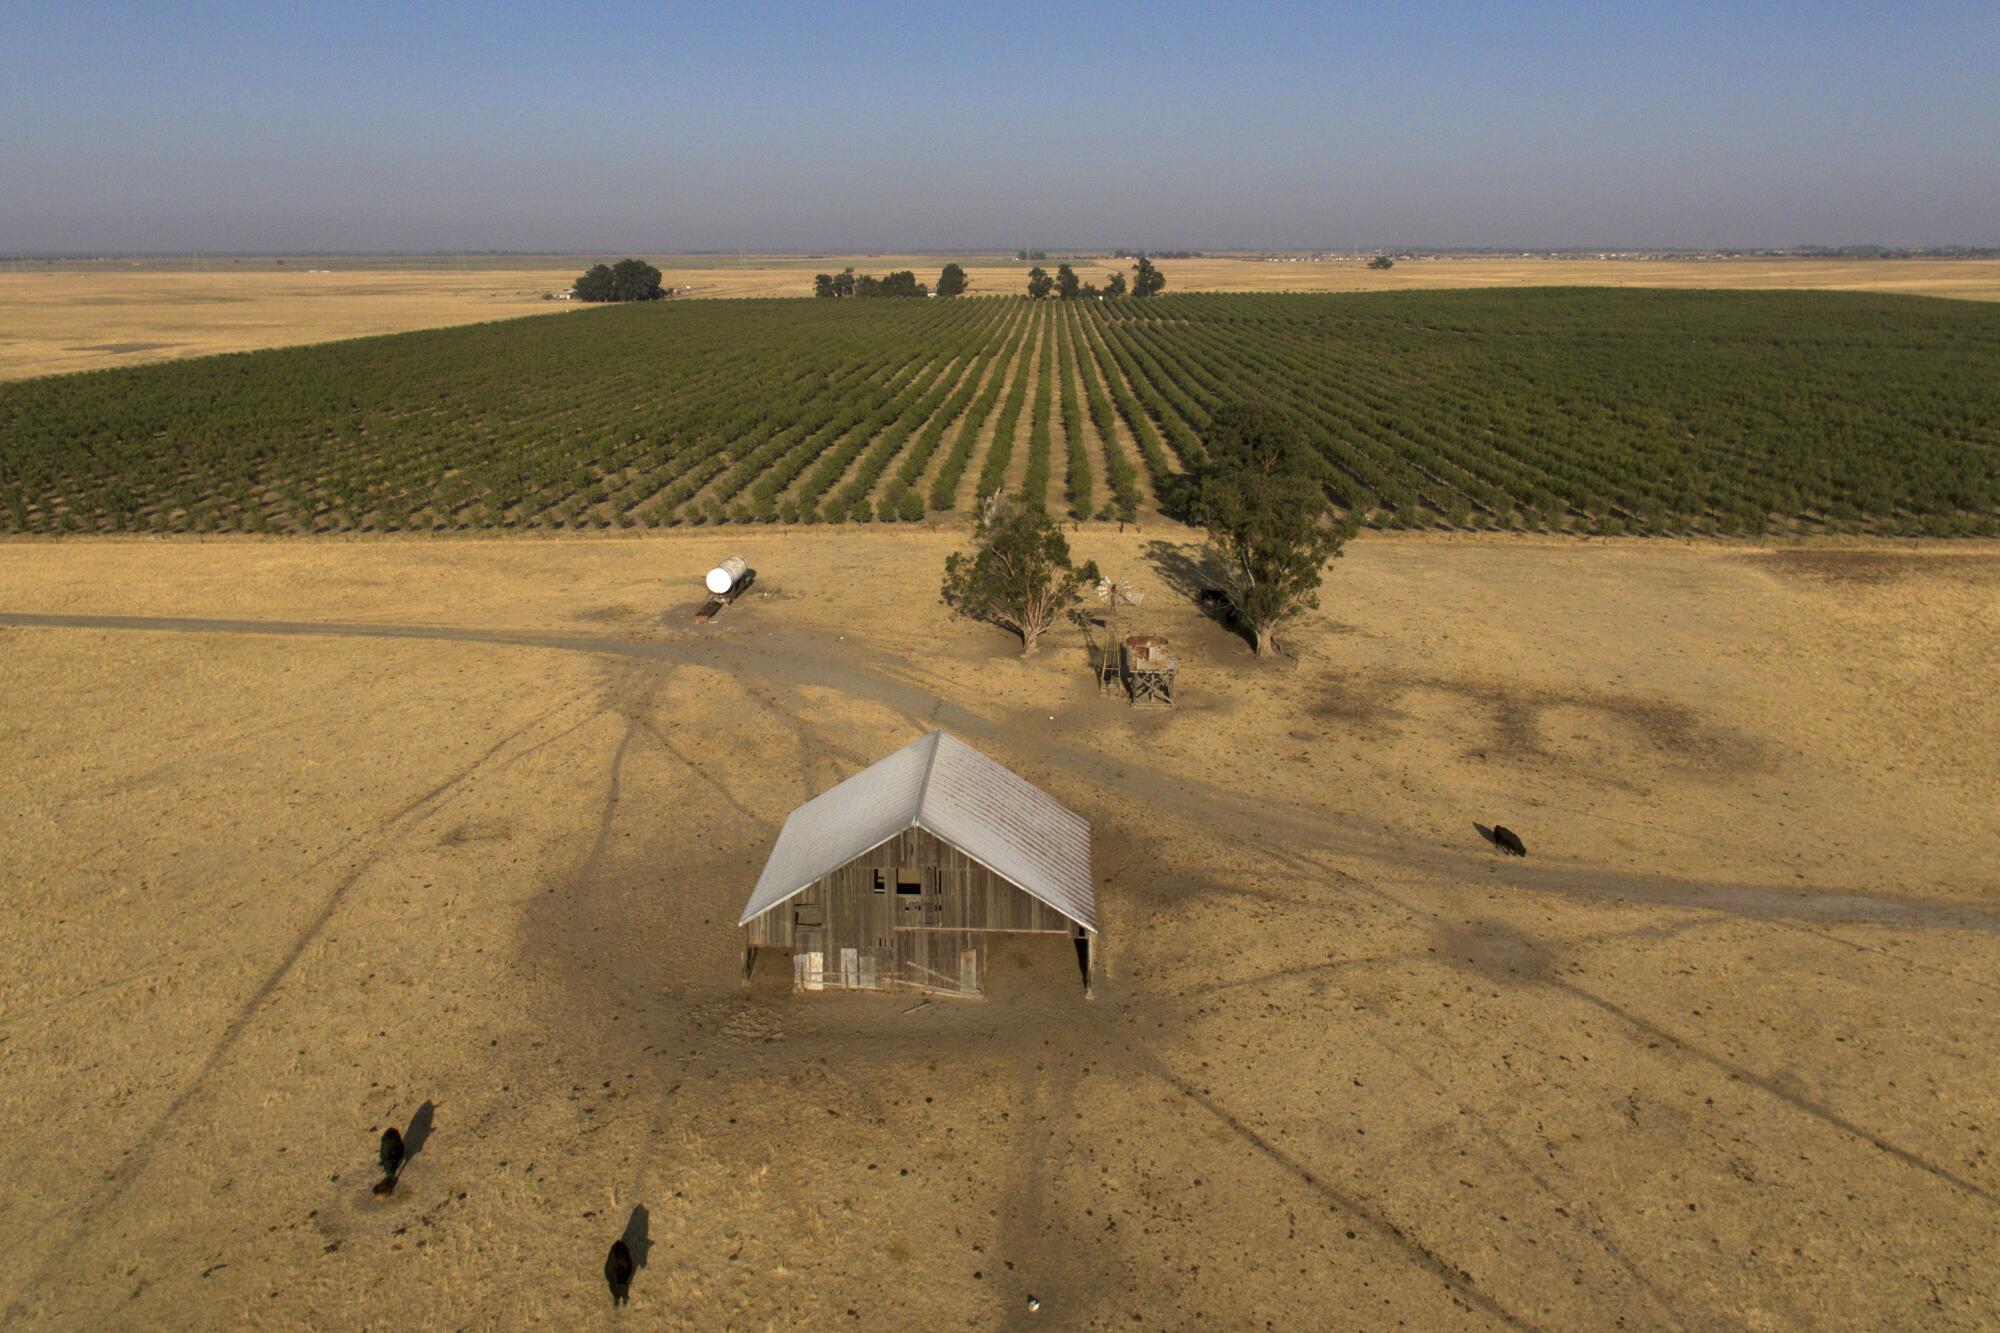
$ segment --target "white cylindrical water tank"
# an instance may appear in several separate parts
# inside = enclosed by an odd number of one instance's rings
[[[731,555],[707,573],[705,581],[708,591],[718,597],[729,592],[742,578],[747,571],[747,562],[739,555]]]

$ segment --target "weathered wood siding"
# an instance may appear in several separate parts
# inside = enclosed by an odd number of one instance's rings
[[[750,945],[822,954],[822,985],[885,988],[898,984],[977,992],[984,989],[986,963],[982,932],[1071,933],[1071,923],[1059,913],[926,831],[911,828],[879,845],[748,923],[745,934]]]

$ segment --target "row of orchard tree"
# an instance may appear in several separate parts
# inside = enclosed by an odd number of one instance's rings
[[[925,297],[931,295],[931,288],[916,279],[912,270],[895,271],[880,277],[856,273],[851,266],[836,274],[819,273],[814,276],[814,297],[833,299],[856,297],[866,298]],[[940,297],[955,297],[964,293],[969,285],[963,267],[954,262],[945,265],[936,284],[935,294]]]
[[[1114,272],[1101,289],[1095,284],[1081,282],[1071,265],[1060,264],[1053,277],[1039,266],[1032,268],[1028,274],[1027,293],[1031,299],[1042,300],[1051,298],[1065,300],[1124,297],[1129,290],[1123,272]],[[1146,256],[1140,256],[1134,266],[1129,292],[1134,297],[1150,297],[1161,291],[1167,284],[1164,275]]]

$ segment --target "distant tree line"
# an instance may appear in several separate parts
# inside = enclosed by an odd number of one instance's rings
[[[1040,300],[1052,297],[1062,300],[1123,297],[1129,291],[1124,273],[1114,272],[1103,287],[1081,282],[1070,265],[1061,263],[1053,277],[1038,265],[1029,271],[1027,293],[1031,299]],[[1163,274],[1147,258],[1141,257],[1133,267],[1134,276],[1130,286],[1130,294],[1137,297],[1151,297],[1164,288],[1166,281]]]
[[[1201,258],[1201,252],[1188,250],[1165,250],[1145,251],[1118,249],[1113,252],[1113,258],[1122,260],[1127,258],[1140,259],[1149,257],[1177,260]]]
[[[911,270],[894,271],[879,278],[865,274],[859,275],[850,267],[837,274],[816,274],[814,281],[814,295],[818,298],[835,299],[851,297],[927,297],[932,289],[917,280]],[[963,294],[969,285],[963,268],[955,262],[946,264],[939,277],[935,293],[940,297],[953,297]]]
[[[576,279],[572,290],[574,299],[593,302],[623,302],[661,299],[665,294],[661,284],[662,274],[658,268],[637,259],[627,258],[614,265],[597,264]]]

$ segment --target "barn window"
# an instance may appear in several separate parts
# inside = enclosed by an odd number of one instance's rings
[[[823,908],[819,905],[801,904],[795,906],[795,926],[817,928],[824,924]]]
[[[922,885],[920,875],[916,872],[902,872],[898,874],[896,891],[898,896],[913,896],[920,895],[922,891]]]
[[[884,872],[878,869],[872,872],[873,876],[872,888],[874,893],[881,894],[886,893],[886,882]]]

